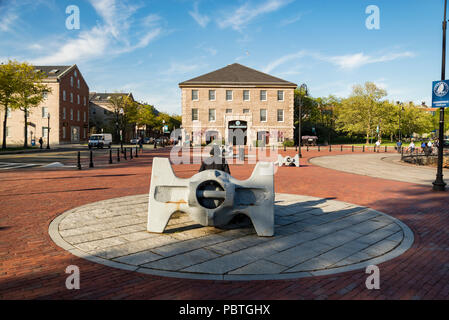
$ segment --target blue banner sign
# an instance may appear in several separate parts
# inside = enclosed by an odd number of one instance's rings
[[[443,80],[439,81],[433,81],[432,92],[432,107],[449,107],[449,80]]]

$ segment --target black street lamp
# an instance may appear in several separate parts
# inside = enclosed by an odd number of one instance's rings
[[[47,132],[47,145],[46,149],[50,149],[50,113],[48,113],[47,116],[48,121]]]
[[[433,191],[445,191],[446,184],[443,179],[443,154],[444,132],[444,107],[440,107],[439,135],[438,154],[438,163],[436,179],[433,183]],[[447,7],[447,0],[445,0],[444,5],[444,20],[442,24],[443,29],[442,52],[442,61],[441,80],[444,81],[445,79],[446,51],[446,39],[447,21],[446,17]]]
[[[397,101],[397,105],[400,106],[399,111],[399,115],[398,132],[398,138],[402,143],[402,139],[401,122],[401,116],[403,111],[405,110],[404,107],[400,101]]]
[[[299,111],[298,120],[298,154],[300,158],[302,158],[301,147],[301,124],[303,100],[303,96],[300,96],[299,106],[298,107]],[[300,94],[304,89],[304,95],[307,96],[308,94],[308,89],[306,84],[304,82],[299,88]]]

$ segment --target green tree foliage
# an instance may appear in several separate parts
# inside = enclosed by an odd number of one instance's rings
[[[37,107],[44,99],[44,93],[48,93],[51,92],[51,88],[41,82],[47,76],[42,72],[37,72],[31,64],[23,63],[17,72],[17,76],[21,85],[19,92],[15,94],[16,99],[12,103],[13,109],[18,109],[22,111],[24,115],[24,147],[28,147],[28,116],[31,109]]]
[[[9,60],[7,64],[0,64],[0,105],[4,113],[3,128],[3,134],[2,149],[6,149],[6,130],[7,126],[8,112],[18,107],[17,100],[18,99],[17,94],[21,89],[22,85],[20,77],[18,75],[25,65],[16,61]]]

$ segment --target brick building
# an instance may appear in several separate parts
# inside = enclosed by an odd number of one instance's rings
[[[194,145],[209,143],[214,140],[221,139],[230,144],[256,145],[256,141],[268,145],[278,145],[287,139],[293,140],[294,128],[294,89],[298,86],[294,83],[289,82],[258,71],[236,63],[226,67],[178,84],[182,91],[182,115],[183,141],[188,142],[192,141]],[[244,139],[236,139],[235,134],[238,130],[243,133]]]
[[[45,144],[47,143],[48,123],[48,118],[50,118],[50,144],[62,144],[77,143],[86,141],[88,137],[88,132],[89,114],[88,110],[89,88],[81,73],[76,65],[70,66],[35,66],[34,68],[43,72],[47,76],[42,82],[51,88],[51,92],[45,94],[45,99],[39,106],[30,110],[28,121],[28,134],[29,144],[33,138],[37,142],[41,136]],[[8,112],[7,127],[7,144],[12,145],[23,145],[24,141],[24,115],[22,111],[18,110],[13,110]],[[3,129],[3,120],[0,125],[0,140],[2,139]],[[0,117],[2,120],[4,116],[0,109]]]

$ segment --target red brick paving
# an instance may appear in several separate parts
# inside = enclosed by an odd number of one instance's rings
[[[138,159],[122,161],[120,165],[106,166],[105,160],[100,162],[104,167],[82,171],[74,170],[47,171],[39,170],[15,171],[0,173],[0,299],[253,299],[449,299],[449,199],[447,193],[433,193],[430,187],[339,172],[315,166],[306,161],[312,157],[330,154],[325,147],[321,152],[304,150],[303,167],[299,169],[289,168],[280,168],[275,177],[276,192],[301,194],[320,197],[330,197],[338,200],[371,207],[400,219],[414,231],[415,241],[411,249],[401,256],[380,265],[381,290],[367,290],[365,286],[366,274],[361,270],[328,276],[278,281],[206,281],[166,278],[124,271],[93,263],[74,256],[53,243],[48,234],[48,226],[55,217],[67,210],[84,204],[111,198],[148,192],[152,158],[157,155],[168,156],[168,150],[148,151]],[[66,290],[65,285],[65,267],[72,264],[79,266],[81,271],[81,290]],[[234,176],[241,179],[248,178],[254,165],[230,165]],[[200,165],[175,165],[175,172],[182,177],[192,176]],[[341,154],[340,150],[333,149],[332,154]]]

